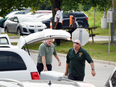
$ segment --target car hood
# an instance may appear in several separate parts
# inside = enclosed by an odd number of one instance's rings
[[[32,25],[42,25],[44,23],[40,22],[21,22],[21,24]]]
[[[46,29],[40,32],[37,32],[24,37],[21,36],[18,42],[17,46],[20,48],[21,48],[25,45],[27,44],[27,45],[35,43],[41,41],[49,39],[63,39],[70,40],[70,33],[67,32],[63,30],[54,30],[50,29]]]

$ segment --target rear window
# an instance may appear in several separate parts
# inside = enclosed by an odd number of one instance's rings
[[[73,16],[76,17],[85,17],[87,16],[83,13],[73,13]]]
[[[8,45],[9,43],[7,38],[5,37],[0,37],[0,44],[3,44]]]
[[[0,51],[0,71],[7,71],[20,70],[26,70],[26,67],[24,62],[21,57],[21,55],[20,57],[17,53],[6,51]]]
[[[78,13],[80,12],[76,13],[78,12],[74,13],[65,13],[63,14],[63,18],[68,18],[72,15],[75,17],[85,17],[87,16],[83,13]]]

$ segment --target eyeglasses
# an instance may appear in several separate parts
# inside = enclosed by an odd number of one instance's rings
[[[80,43],[74,42],[75,44],[79,44],[80,46]]]

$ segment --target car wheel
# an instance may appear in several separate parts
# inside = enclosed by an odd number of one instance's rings
[[[4,30],[5,33],[9,33],[8,30],[8,28],[6,26]]]
[[[81,24],[79,24],[79,27],[83,27],[83,25]]]
[[[18,35],[22,35],[21,30],[18,26],[17,33]]]

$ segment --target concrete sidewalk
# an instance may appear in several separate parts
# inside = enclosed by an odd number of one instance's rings
[[[94,39],[94,41],[109,41],[109,36],[95,36]],[[10,36],[11,43],[12,42],[18,42],[19,38],[21,37],[19,36]],[[92,37],[89,37],[89,41],[92,41]],[[116,36],[114,36],[114,40],[116,40]],[[110,38],[110,40],[111,40],[111,39]]]
[[[107,61],[94,59],[93,58],[94,62],[95,62],[103,64],[114,65],[116,66],[116,62]],[[62,57],[66,58],[66,54],[58,53],[59,58],[60,57]],[[38,50],[30,50],[30,52],[37,53],[38,53]]]

